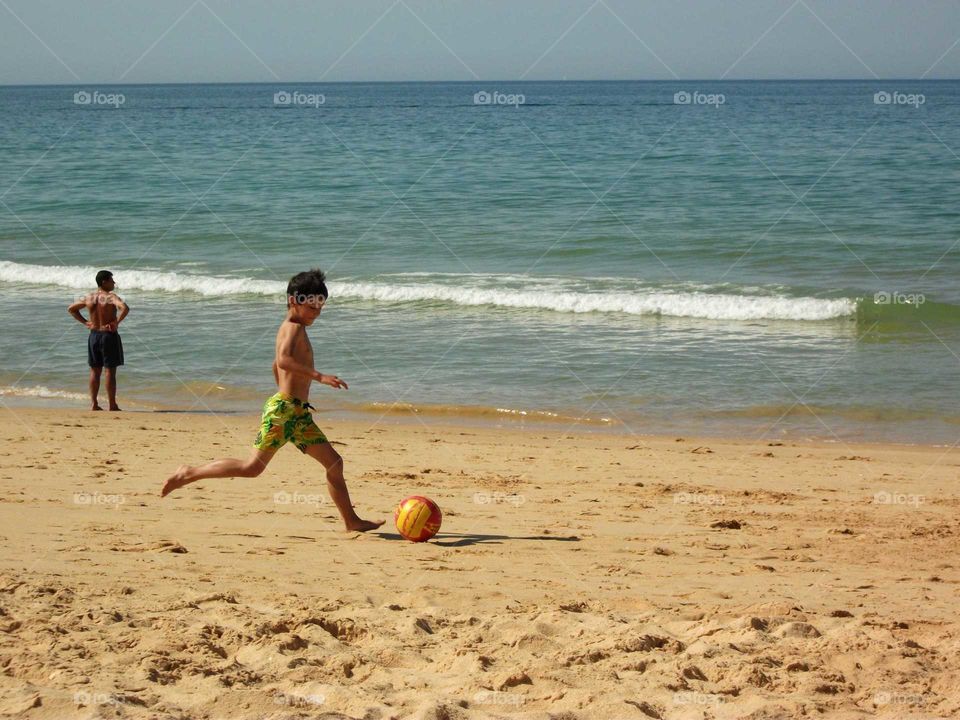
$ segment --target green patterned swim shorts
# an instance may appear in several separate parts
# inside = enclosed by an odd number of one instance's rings
[[[277,450],[290,441],[302,452],[306,452],[307,447],[328,442],[326,437],[314,422],[310,410],[312,406],[294,397],[278,392],[267,400],[264,406],[260,427],[253,446],[261,450]]]

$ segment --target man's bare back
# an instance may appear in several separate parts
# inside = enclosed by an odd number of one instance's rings
[[[119,297],[113,292],[106,292],[99,289],[86,296],[84,303],[89,315],[89,326],[90,330],[114,332],[117,330],[117,311],[123,304]]]

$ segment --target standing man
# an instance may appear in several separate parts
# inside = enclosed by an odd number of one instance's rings
[[[103,410],[98,403],[98,396],[102,371],[106,368],[106,376],[109,405],[109,411],[120,411],[116,401],[116,368],[124,363],[123,349],[118,329],[119,325],[129,313],[129,308],[119,296],[114,293],[115,283],[111,272],[103,270],[96,274],[97,289],[68,307],[68,312],[78,321],[90,329],[88,344],[88,361],[90,368],[89,385],[93,411]],[[84,318],[80,311],[84,308],[88,309],[89,319]]]

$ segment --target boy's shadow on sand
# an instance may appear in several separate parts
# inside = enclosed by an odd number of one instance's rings
[[[437,545],[447,547],[460,547],[486,543],[491,544],[501,544],[505,540],[546,541],[579,542],[580,538],[576,536],[551,536],[547,535],[533,536],[513,536],[469,533],[465,534],[455,533],[439,533],[428,542]],[[397,533],[377,532],[376,536],[388,540],[406,540]]]

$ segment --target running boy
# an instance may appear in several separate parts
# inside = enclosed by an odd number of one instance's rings
[[[384,521],[374,522],[361,519],[354,511],[343,475],[343,460],[313,421],[308,400],[311,383],[315,381],[336,389],[347,389],[347,383],[334,375],[323,374],[315,370],[313,351],[306,330],[318,317],[328,296],[324,275],[318,268],[295,275],[287,286],[287,316],[277,332],[273,370],[279,391],[266,401],[253,451],[246,460],[228,458],[214,461],[198,467],[183,465],[167,479],[161,491],[161,497],[190,483],[209,478],[242,477],[257,477],[262,473],[278,449],[289,441],[304,453],[318,460],[326,469],[328,490],[342,517],[347,531],[367,531],[381,526]]]

